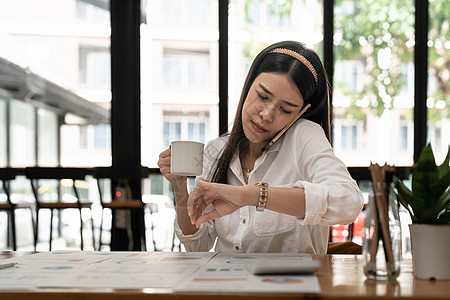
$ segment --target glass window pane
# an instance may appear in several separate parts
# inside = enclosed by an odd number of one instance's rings
[[[24,167],[36,165],[35,152],[35,133],[34,135],[35,127],[35,109],[29,105],[19,101],[11,101],[10,106],[11,111],[10,138],[10,163],[11,167]]]
[[[6,167],[7,163],[7,159],[6,155],[7,151],[7,142],[6,115],[6,101],[8,100],[0,98],[0,167]]]
[[[94,134],[93,138],[94,146],[95,149],[111,149],[111,129],[109,124],[101,124],[97,125],[94,125],[93,128]]]
[[[110,56],[109,49],[105,47],[96,47],[84,45],[80,45],[79,52],[79,79],[81,84],[93,87],[102,87],[109,88],[110,84],[111,72],[111,61]]]
[[[164,122],[164,134],[163,136],[164,140],[164,144],[166,148],[170,146],[171,141],[181,140],[181,123],[176,121],[175,122],[168,120]]]
[[[34,137],[23,143],[32,148],[23,151],[31,152],[33,159],[23,160],[20,164],[33,165],[52,165],[59,164],[58,159],[57,120],[61,117],[65,123],[78,128],[74,130],[68,129],[68,125],[61,129],[61,165],[86,166],[96,165],[110,156],[110,149],[94,150],[93,147],[83,148],[79,126],[90,126],[98,122],[91,117],[97,114],[97,104],[102,106],[104,116],[108,115],[111,97],[110,80],[110,24],[109,1],[57,0],[36,1],[32,0],[18,0],[12,1],[0,0],[0,74],[10,79],[9,86],[0,80],[0,88],[10,91],[13,99],[29,104],[39,109],[37,140],[37,153],[35,153]],[[30,123],[31,127],[25,130],[34,131],[34,123]],[[11,122],[15,123],[16,115],[11,115]]]
[[[192,123],[188,123],[188,138],[189,140],[198,141],[204,143],[205,143],[205,128],[206,124],[205,123],[193,122]]]
[[[38,120],[38,165],[41,166],[53,166],[53,167],[58,165],[58,137],[58,122],[57,117],[54,113],[40,109],[39,109],[37,114]]]
[[[441,164],[445,158],[450,144],[450,124],[449,120],[450,112],[450,67],[450,43],[449,20],[448,16],[449,8],[449,3],[445,0],[429,0],[429,19],[430,29],[428,35],[428,65],[429,69],[428,84],[428,98],[427,102],[428,112],[427,118],[428,120],[428,140],[431,144],[434,152],[437,163]]]
[[[336,0],[335,9],[334,35],[335,71],[333,82],[333,138],[335,153],[349,166],[367,166],[371,161],[383,164],[386,162],[397,165],[413,165],[413,140],[408,129],[413,127],[412,115],[414,103],[413,73],[414,29],[414,1],[364,0]],[[352,124],[345,131],[337,132],[336,124]]]
[[[206,142],[218,137],[218,0],[152,0],[150,1],[141,1],[145,16],[141,27],[141,163],[145,166],[156,168],[159,154],[168,147],[173,140],[188,139],[199,140]]]
[[[231,130],[244,81],[250,66],[255,56],[265,47],[272,43],[287,40],[293,40],[301,42],[321,54],[323,38],[323,1],[314,0],[308,1],[302,1],[298,0],[290,1],[244,0],[229,0],[229,60],[228,64],[229,72],[229,97],[228,101],[229,109],[228,113],[229,131]]]

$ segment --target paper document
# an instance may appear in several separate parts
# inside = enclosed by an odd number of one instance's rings
[[[312,263],[311,255],[305,254],[231,254],[207,252],[106,252],[84,251],[53,251],[19,256],[14,258],[1,260],[0,263],[16,263],[12,267],[0,269],[0,289],[19,290],[43,287],[71,288],[105,288],[128,289],[157,288],[181,291],[285,292],[319,293],[320,289],[317,277],[313,275],[271,275],[257,276],[248,271],[244,264],[259,261],[269,263],[299,262]]]
[[[206,264],[199,269],[179,286],[176,290],[191,291],[217,291],[262,292],[287,292],[320,293],[320,286],[316,275],[266,275],[256,276],[250,273],[246,267],[247,264],[260,261],[269,263],[284,262],[289,261],[294,262],[299,261],[308,262],[312,262],[312,258],[309,254],[271,253],[255,253],[231,254],[219,253]]]

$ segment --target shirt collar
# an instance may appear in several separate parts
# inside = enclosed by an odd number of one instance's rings
[[[245,186],[245,181],[243,177],[244,176],[241,165],[239,157],[239,151],[238,149],[233,156],[229,166],[231,171],[235,174],[236,177],[240,179],[240,180]],[[279,151],[284,139],[284,136],[283,136],[275,143],[259,158],[255,164],[255,166],[254,170],[258,168],[262,163],[265,159],[269,153],[275,152]]]

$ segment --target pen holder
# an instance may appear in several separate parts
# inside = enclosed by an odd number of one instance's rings
[[[368,279],[383,280],[389,280],[396,279],[400,272],[401,250],[401,231],[398,207],[395,194],[391,186],[386,190],[385,185],[372,188],[369,198],[369,202],[366,211],[366,216],[363,229],[363,264],[364,272]]]

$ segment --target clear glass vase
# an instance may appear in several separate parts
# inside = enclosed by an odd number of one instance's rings
[[[385,280],[389,280],[396,279],[400,273],[401,249],[401,230],[398,203],[392,185],[386,190],[385,186],[371,187],[371,193],[369,197],[369,202],[366,211],[366,216],[363,229],[363,262],[364,272],[368,279]],[[388,196],[384,198],[383,193]]]

